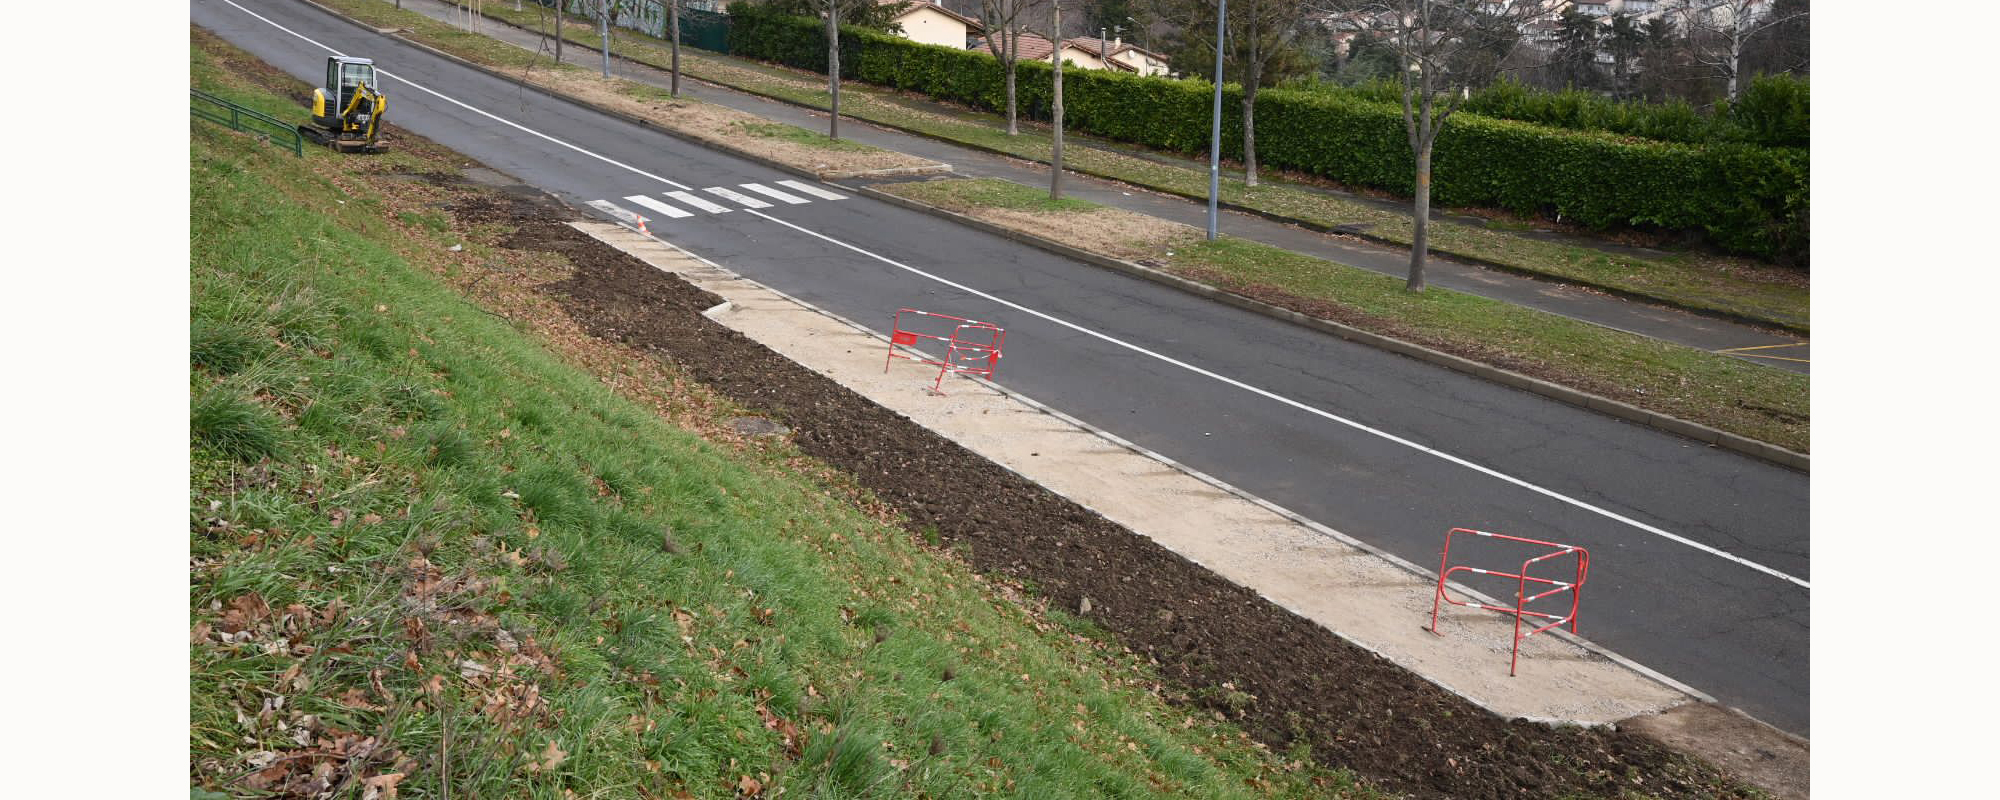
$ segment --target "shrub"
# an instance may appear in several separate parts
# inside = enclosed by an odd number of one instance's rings
[[[1729,108],[1730,118],[1744,133],[1748,141],[1769,145],[1805,147],[1809,142],[1809,82],[1805,79],[1786,75],[1758,76],[1752,79]]]
[[[1436,143],[1433,201],[1441,205],[1502,208],[1520,214],[1553,216],[1588,227],[1646,226],[1699,233],[1732,252],[1804,262],[1809,156],[1805,151],[1723,140],[1700,146],[1549,126],[1463,113],[1453,117]],[[1414,187],[1414,167],[1399,104],[1380,102],[1381,88],[1331,91],[1315,86],[1263,90],[1258,97],[1260,159],[1265,165],[1408,195]],[[1065,75],[1066,120],[1073,130],[1186,155],[1204,154],[1209,137],[1211,85],[1198,79],[1174,80],[1078,69]],[[1004,110],[1004,69],[988,52],[940,47],[849,27],[841,31],[842,76],[988,110]],[[1635,122],[1621,107],[1579,92],[1536,97],[1522,89],[1502,86],[1491,101],[1576,126],[1626,126],[1686,135],[1712,123],[1685,106],[1666,108]],[[809,69],[825,69],[823,27],[814,20],[783,17],[741,2],[731,5],[733,53]],[[1732,111],[1732,119],[1751,119],[1774,138],[1783,138],[1804,121],[1804,91],[1765,87],[1748,111]],[[1051,111],[1049,65],[1042,61],[1018,64],[1017,99],[1023,116],[1047,120]],[[1224,157],[1241,158],[1240,87],[1224,86]]]

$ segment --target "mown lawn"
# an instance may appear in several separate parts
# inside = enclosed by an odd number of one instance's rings
[[[1101,249],[1103,239],[1148,243],[1130,253],[1174,273],[1369,330],[1410,340],[1802,452],[1810,447],[1810,378],[1470,294],[1432,288],[1419,295],[1406,292],[1400,279],[1229,236],[1206,242],[1193,227],[1179,226],[1179,235],[1160,236],[1146,218],[1065,197],[1062,208],[1051,207],[1046,191],[997,179],[958,179],[877,185],[879,190],[976,216],[988,209],[1035,212],[1037,218],[999,217],[991,221],[1089,249]],[[1147,233],[1118,237],[1120,225]]]
[[[1722,312],[1801,329],[1810,328],[1810,292],[1804,279],[1747,259],[1691,253],[1644,257],[1515,234],[1505,222],[1488,228],[1439,220],[1430,229],[1432,252],[1488,261],[1553,278],[1611,288],[1695,308]],[[1051,158],[1048,126],[1023,119],[1017,136],[1007,136],[1002,116],[910,97],[853,80],[843,83],[842,114],[944,140],[986,148],[1045,163]],[[1221,189],[1225,202],[1326,226],[1361,225],[1370,234],[1405,246],[1413,239],[1413,228],[1407,209],[1390,210],[1354,198],[1321,191],[1269,169],[1258,187],[1246,186],[1239,171],[1224,174]],[[1069,168],[1156,190],[1186,195],[1206,196],[1207,165],[1169,154],[1139,155],[1131,148],[1071,132],[1072,145],[1064,154]],[[750,92],[823,109],[829,104],[824,77],[684,46],[680,64],[687,75]],[[413,26],[418,39],[486,63],[493,40],[475,46],[464,43],[465,34],[411,12],[396,12],[373,0],[325,0],[333,6],[380,21],[416,19],[430,24]],[[612,51],[654,65],[669,63],[669,43],[629,29],[615,28]],[[494,3],[484,9],[487,14],[536,31],[547,28],[546,12]],[[580,47],[599,47],[596,28],[574,22],[564,27],[565,39]]]

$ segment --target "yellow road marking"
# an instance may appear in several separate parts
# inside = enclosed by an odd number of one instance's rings
[[[1726,353],[1753,350],[1769,349],[1791,347],[1804,347],[1810,344],[1806,342],[1799,342],[1797,343],[1789,343],[1758,346],[1751,346],[1732,348],[1728,348],[1714,351],[1720,353]]]
[[[1737,353],[1733,355],[1748,358],[1757,358],[1773,360],[1781,360],[1802,363],[1810,363],[1808,359],[1765,355],[1750,353]],[[1720,352],[1729,352],[1727,351],[1717,351]]]

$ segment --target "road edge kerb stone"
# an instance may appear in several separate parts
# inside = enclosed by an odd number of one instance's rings
[[[867,187],[844,187],[892,204],[938,217],[1084,262],[1139,277],[1257,313],[1445,367],[1619,418],[1665,431],[1807,473],[1810,457],[1781,447],[1481,363],[1411,343],[1282,308],[1138,264],[1109,257],[995,225]],[[577,106],[618,118],[701,146],[712,147],[749,161],[801,177],[827,181],[818,173],[727,145],[694,137],[625,112],[612,109],[533,84],[402,35],[399,28],[387,36],[492,77]],[[385,29],[370,25],[312,0],[299,1],[368,31],[381,34]],[[660,67],[622,56],[616,57],[656,69]],[[517,29],[502,19],[484,17]]]
[[[1707,426],[1398,339],[1283,308],[1213,286],[1125,260],[1116,259],[865,186],[842,187],[905,208],[943,218],[1069,258],[1141,278],[1262,315],[1434,364],[1631,422],[1644,425],[1803,472],[1810,472],[1809,455]]]
[[[913,210],[951,218],[960,223],[1098,265],[1142,277],[1285,320],[1371,344],[1373,338],[1396,346],[1377,345],[1396,352],[1405,352],[1400,347],[1431,354],[1552,388],[1596,399],[1611,406],[1623,406],[1641,414],[1656,416],[1700,430],[1712,429],[1579,392],[1397,340],[1273,306],[1133,263],[1112,259],[1055,242],[1021,234],[939,208],[933,207],[866,187],[846,187]],[[1179,471],[1223,491],[1278,514],[1321,535],[1360,549],[1393,565],[1431,581],[1437,580],[1435,572],[1312,520],[1205,473],[992,382],[970,375],[964,376],[1028,406]],[[312,0],[300,1],[364,30],[394,37],[401,41],[493,77],[514,82],[551,97],[640,124],[687,141],[736,153],[735,149],[687,136],[642,119],[523,82],[507,75],[401,35],[400,28],[389,29],[374,27]],[[1804,742],[1809,738],[1786,732],[1735,707],[1720,704],[1715,698],[1580,636],[1556,628],[1549,633],[1592,652],[1687,696],[1691,701],[1706,703],[1729,711],[1787,739]],[[887,343],[888,339],[855,322],[770,287],[762,287],[794,303]],[[820,179],[819,174],[744,152],[741,157],[799,176]],[[1799,460],[1798,469],[1805,470],[1808,456],[1717,430],[1719,436],[1733,438]],[[1483,592],[1449,581],[1451,587],[1485,603],[1498,602]],[[1432,680],[1434,684],[1481,707],[1486,706],[1453,688]],[[1333,630],[1337,636],[1370,652],[1376,651]],[[1295,610],[1258,592],[1259,596],[1297,615]],[[1542,724],[1575,724],[1552,720],[1528,720]],[[679,247],[664,240],[648,236],[679,251]],[[1764,455],[1752,452],[1746,454],[1769,459]],[[567,207],[561,198],[549,195]],[[703,313],[725,310],[719,307]],[[714,264],[690,253],[694,258]],[[1792,466],[1781,460],[1774,463]]]
[[[1668,298],[1602,284],[1583,279],[1557,275],[1433,247],[1428,248],[1431,254],[1550,283],[1583,287],[1628,299],[1731,322],[1770,327],[1803,336],[1810,336],[1809,328],[1786,322],[1689,304]],[[1307,229],[1324,234],[1350,236],[1379,245],[1407,251],[1411,245],[1363,231],[1349,230],[1226,202],[1218,202],[1221,208]],[[1047,162],[979,144],[950,138],[910,127],[847,115],[853,121],[1007,158],[1048,166]],[[828,113],[828,109],[758,90],[699,77],[682,70],[682,76],[707,84],[812,111]],[[1208,198],[1165,188],[1135,184],[1121,178],[1092,170],[1066,166],[1065,171],[1109,181],[1137,189],[1205,203]],[[661,71],[670,71],[669,67],[613,51],[612,58]],[[481,18],[525,32],[536,33],[504,19],[481,13]],[[1116,149],[1096,147],[1086,143],[1078,145],[1117,154]],[[844,179],[850,176],[840,175],[823,179]],[[317,6],[312,0],[302,0]]]
[[[1438,575],[1427,568],[1329,527],[1187,465],[980,376],[960,374],[962,378],[974,382],[1023,405],[1184,474],[1225,493],[1272,512],[1323,537],[1351,546],[1428,582],[1435,583]],[[1498,717],[1520,719],[1551,726],[1603,727],[1616,726],[1617,722],[1596,724],[1563,719],[1527,717],[1499,713],[1476,697],[1394,659],[1366,643],[1357,641],[1251,586],[1244,586],[1262,599],[1331,632],[1339,638],[1380,657]],[[889,338],[850,319],[745,276],[650,233],[643,233],[620,222],[607,223],[666,246],[813,313],[823,316],[894,349],[900,349]],[[1719,705],[1713,697],[1576,634],[1556,628],[1548,632],[1686,697],[1688,701]],[[1497,605],[1500,601],[1480,590],[1449,580],[1446,585],[1480,602]],[[996,466],[1040,487],[1041,482],[1007,465],[993,462]],[[1056,492],[1087,510],[1105,517],[1101,510],[1080,499]],[[1212,571],[1211,567],[1185,555],[1181,556]]]
[[[591,102],[522,80],[519,76],[509,74],[402,35],[403,28],[380,28],[351,17],[340,11],[311,0],[298,0],[358,27],[394,38],[401,42],[481,73],[548,97],[647,128],[696,145],[716,149],[733,156],[797,176],[817,180],[887,177],[951,173],[951,165],[940,162],[872,170],[830,170],[823,172],[802,168],[729,144],[695,136],[630,113]],[[484,17],[502,24],[518,27],[492,17]]]
[[[1433,584],[1438,578],[1434,571],[1329,527],[1215,477],[994,382],[974,375],[959,375],[1019,403],[1284,518],[1316,534],[1348,545]],[[1752,722],[1757,728],[1796,744],[1808,744],[1810,738],[1787,732],[1735,706],[1724,705],[1714,697],[1652,669],[1591,640],[1558,628],[1549,633],[1684,696],[1686,701],[1653,714],[1658,715],[1697,702]],[[1442,689],[1496,716],[1552,726],[1602,727],[1616,730],[1637,717],[1596,724],[1568,720],[1499,714],[1483,702],[1436,677],[1402,664],[1366,643],[1358,641],[1253,587],[1245,586],[1257,596],[1332,633],[1340,639],[1387,660]],[[886,337],[846,317],[739,274],[650,233],[641,233],[621,223],[611,223],[632,233],[642,235],[804,309],[834,321],[892,349],[898,347]],[[1481,603],[1500,604],[1496,598],[1455,581],[1446,581],[1448,586]],[[1004,464],[992,463],[1038,486],[1040,482]],[[1708,756],[1656,739],[1663,746],[1704,758]],[[1086,501],[1063,495],[1093,513],[1103,513]],[[731,304],[727,302],[704,313],[713,315]],[[1207,569],[1199,560],[1183,555]]]

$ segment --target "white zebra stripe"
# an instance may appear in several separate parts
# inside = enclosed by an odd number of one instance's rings
[[[637,214],[606,200],[593,200],[586,203],[591,207],[615,219],[635,227],[640,224],[641,217]]]
[[[672,191],[664,194],[685,204],[709,213],[727,213],[733,210],[725,206],[714,203],[685,191]]]
[[[625,199],[636,204],[663,214],[671,218],[683,218],[695,216],[691,213],[656,200],[646,195],[634,195],[625,197]]]
[[[742,187],[790,204],[805,204],[811,201],[756,183],[745,183]]]
[[[772,204],[734,191],[726,187],[707,187],[705,191],[740,204],[749,209],[769,208]]]
[[[776,182],[782,186],[827,200],[839,200],[846,199],[845,195],[825,190],[797,180],[782,180]]]

